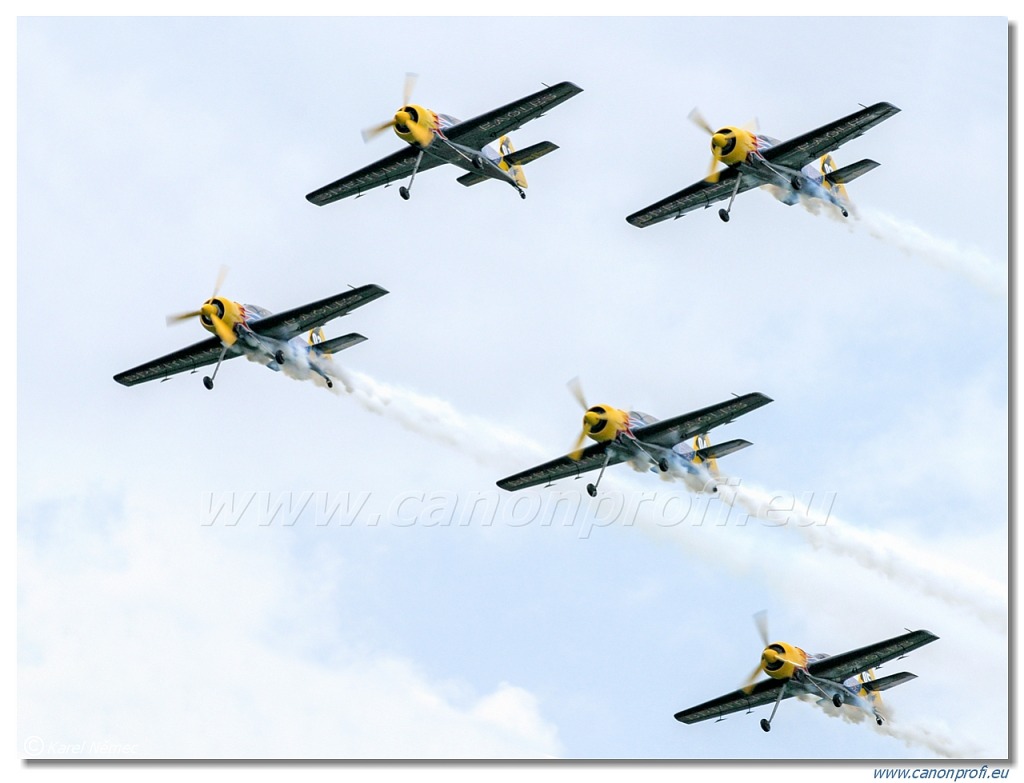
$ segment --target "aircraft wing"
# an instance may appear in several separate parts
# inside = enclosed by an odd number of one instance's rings
[[[349,196],[360,195],[375,187],[403,180],[412,173],[418,150],[408,146],[372,164],[306,195],[306,199],[315,205],[322,206]],[[419,171],[424,171],[440,165],[444,162],[438,158],[425,154],[420,162]]]
[[[582,92],[581,88],[567,80],[551,87],[547,87],[539,91],[486,113],[459,123],[446,130],[444,134],[448,140],[474,148],[480,149],[504,135],[520,127],[527,122],[540,116],[553,107]]]
[[[587,447],[577,461],[567,455],[521,472],[498,481],[496,486],[509,491],[514,491],[572,476],[578,476],[586,472],[600,468],[606,457],[608,441]],[[612,465],[623,461],[622,457],[613,455],[608,464]]]
[[[748,695],[744,690],[737,690],[688,709],[676,713],[674,717],[679,721],[690,724],[722,716],[774,702],[778,696],[778,692],[783,684],[782,680],[765,679],[757,683]],[[787,692],[783,698],[789,698],[800,693],[796,688]]]
[[[821,127],[771,147],[763,153],[767,161],[799,169],[838,147],[899,112],[901,110],[888,102],[880,102]]]
[[[938,639],[938,637],[926,630],[918,630],[912,632],[848,652],[811,662],[808,666],[808,672],[815,676],[839,682],[878,666]]]
[[[687,414],[659,421],[633,430],[633,434],[638,440],[669,448],[699,434],[703,434],[714,428],[725,424],[740,416],[773,401],[762,393],[750,393]]]
[[[118,374],[114,376],[114,380],[126,386],[130,386],[156,379],[165,379],[180,372],[191,371],[203,366],[214,364],[220,355],[223,345],[218,337],[210,338]],[[225,360],[239,356],[240,352],[230,347],[224,356]]]
[[[641,228],[671,218],[675,219],[699,208],[706,208],[731,196],[738,176],[744,176],[737,192],[744,192],[765,183],[761,180],[749,174],[742,174],[736,169],[729,168],[721,172],[718,181],[714,183],[702,180],[687,187],[682,190],[630,215],[626,219],[630,224]]]
[[[246,325],[258,334],[282,340],[289,340],[301,333],[339,317],[388,293],[388,291],[374,284],[368,284],[321,300],[255,320],[248,321]]]

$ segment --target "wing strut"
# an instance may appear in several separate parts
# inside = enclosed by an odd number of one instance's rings
[[[416,174],[420,166],[424,154],[424,150],[420,149],[417,155],[409,182],[408,186],[401,186],[399,190],[400,195],[405,200],[409,200],[411,188]]]

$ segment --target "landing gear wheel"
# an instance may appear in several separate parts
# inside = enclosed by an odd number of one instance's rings
[[[285,361],[285,357],[283,351],[279,349],[275,353],[274,357],[276,362],[280,365],[283,365]]]
[[[844,218],[845,218],[849,217],[849,213],[847,209],[843,208],[841,208],[841,212]]]
[[[720,219],[724,222],[729,222],[730,218],[729,212],[723,208],[718,211]]]
[[[883,719],[880,717],[876,717],[876,724],[880,726],[883,725]]]
[[[475,168],[479,170],[483,168],[483,163],[479,155],[472,157],[472,163]]]
[[[212,390],[214,387],[214,383],[212,379],[208,376],[204,376],[203,381],[204,386],[208,390]]]
[[[801,191],[803,185],[802,180],[798,177],[794,177],[790,179],[793,190],[797,191]]]
[[[522,199],[526,199],[526,193],[520,189],[519,194],[521,198]]]
[[[333,389],[333,382],[329,379],[324,379],[326,380],[326,384],[329,389]]]
[[[771,728],[770,722],[766,719],[761,719],[760,726],[764,732],[769,732]]]
[[[662,473],[663,472],[668,472],[669,468],[668,462],[664,458],[658,461],[658,466]]]
[[[399,189],[400,196],[405,200],[409,200],[410,195],[409,189],[402,185]]]
[[[832,698],[833,705],[837,708],[841,708],[843,704],[843,700],[840,694],[835,694]]]
[[[590,497],[596,497],[597,489],[594,484],[588,484],[586,488],[587,492]]]

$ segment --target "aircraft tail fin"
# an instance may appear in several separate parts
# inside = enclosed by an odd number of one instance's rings
[[[317,342],[311,341],[311,350],[320,355],[330,356],[341,351],[367,340],[368,338],[358,333],[354,333],[322,341],[322,330],[320,330],[321,341]]]

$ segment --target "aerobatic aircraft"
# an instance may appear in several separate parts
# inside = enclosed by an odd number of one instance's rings
[[[242,304],[217,295],[226,270],[222,270],[213,294],[198,310],[166,317],[169,325],[197,318],[201,325],[215,336],[116,375],[113,379],[127,387],[155,379],[165,380],[175,374],[216,363],[213,373],[203,378],[204,387],[211,389],[222,361],[242,355],[275,371],[290,371],[298,377],[320,377],[329,389],[333,387],[332,376],[344,379],[343,374],[328,364],[332,355],[366,340],[365,336],[355,333],[325,340],[322,325],[388,293],[385,289],[373,284],[363,286],[308,304],[275,314],[259,306]],[[308,340],[300,335],[308,331]]]
[[[367,141],[390,128],[409,146],[307,195],[307,199],[318,207],[349,196],[359,196],[373,188],[409,178],[408,184],[400,187],[399,192],[403,199],[409,199],[414,178],[419,173],[447,162],[467,171],[457,181],[467,187],[492,179],[510,184],[525,199],[527,183],[521,167],[559,148],[546,140],[517,152],[506,135],[583,90],[570,82],[562,82],[465,121],[409,103],[414,75],[407,75],[402,106],[391,119],[363,131],[363,139]],[[490,146],[497,140],[497,147]]]
[[[770,717],[760,721],[761,728],[767,733],[780,703],[784,698],[807,694],[817,698],[820,705],[830,701],[837,710],[847,705],[860,709],[872,716],[878,725],[882,725],[884,717],[881,711],[881,692],[916,678],[911,672],[899,672],[877,680],[875,670],[888,661],[901,658],[911,651],[937,640],[937,636],[926,630],[909,631],[905,634],[837,655],[808,654],[799,648],[784,642],[769,642],[764,613],[758,613],[755,617],[764,647],[759,663],[743,688],[674,714],[677,720],[690,724],[714,718],[722,721],[725,715],[775,702]],[[754,683],[762,671],[771,678]]]
[[[510,492],[567,477],[579,478],[583,473],[596,469],[600,471],[596,482],[586,486],[589,496],[594,497],[606,466],[628,461],[638,471],[654,470],[679,475],[693,490],[716,492],[717,459],[751,445],[747,440],[734,440],[711,446],[707,436],[708,431],[773,401],[762,393],[750,393],[687,414],[664,420],[636,411],[627,411],[604,405],[588,406],[577,378],[569,382],[570,390],[585,411],[582,428],[573,451],[567,455],[500,480],[496,485]],[[586,448],[581,447],[588,436],[597,443]],[[692,446],[686,442],[693,438]]]
[[[784,204],[793,205],[802,197],[819,199],[836,207],[847,218],[849,206],[845,185],[878,166],[876,161],[865,159],[838,169],[829,153],[900,111],[890,103],[880,102],[809,132],[782,142],[747,128],[727,126],[715,131],[695,108],[689,118],[711,136],[712,161],[709,175],[704,179],[627,217],[628,223],[641,228],[664,220],[678,218],[692,211],[729,198],[728,206],[719,210],[720,219],[728,223],[733,202],[737,194],[759,186],[766,186]],[[719,162],[729,167],[718,171]]]

